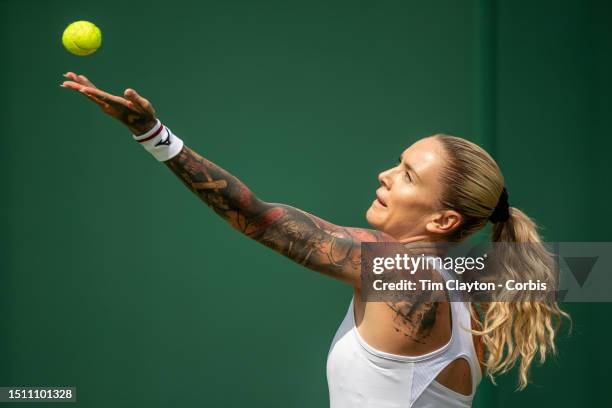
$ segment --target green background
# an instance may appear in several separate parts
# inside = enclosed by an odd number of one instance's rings
[[[606,1],[296,1],[98,1],[0,1],[2,120],[0,159],[2,175],[0,270],[0,386],[77,386],[78,407],[246,406],[325,407],[328,403],[324,361],[332,338],[348,306],[352,289],[300,267],[234,231],[183,187],[172,174],[131,140],[129,132],[80,95],[59,87],[62,73],[70,70],[87,75],[100,87],[116,94],[132,86],[152,101],[161,119],[192,148],[239,177],[262,199],[296,206],[337,224],[367,227],[364,215],[373,198],[379,172],[394,164],[400,151],[423,136],[441,131],[465,137],[484,145],[498,161],[506,178],[511,202],[537,220],[547,241],[610,241],[610,151],[612,8]],[[483,380],[474,405],[478,407],[601,406],[609,397],[610,304],[564,304],[575,320],[573,335],[560,334],[558,357],[532,370],[533,383],[522,393],[515,393],[516,372],[499,378],[497,387]],[[103,31],[103,47],[91,57],[75,57],[64,50],[59,39],[65,26],[76,19],[93,20]]]

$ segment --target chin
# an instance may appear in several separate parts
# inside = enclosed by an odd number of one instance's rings
[[[371,206],[366,212],[365,217],[367,222],[373,227],[379,230],[382,225],[382,221],[380,216],[375,209]]]

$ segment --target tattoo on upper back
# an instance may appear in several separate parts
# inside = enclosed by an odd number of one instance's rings
[[[420,302],[417,300],[414,302],[388,302],[387,306],[396,313],[393,319],[393,325],[396,331],[401,333],[418,343],[424,344],[429,336],[432,329],[436,321],[436,314],[438,309],[439,303],[435,302]]]
[[[396,331],[401,333],[405,336],[418,343],[425,344],[430,336],[432,330],[436,322],[437,314],[440,306],[440,302],[444,302],[448,301],[448,295],[445,290],[434,290],[419,288],[409,300],[405,298],[399,301],[389,301],[385,303],[394,313],[394,317],[392,323]],[[415,272],[421,277],[419,278],[438,283],[444,282],[441,276],[435,269],[426,268],[422,268]]]

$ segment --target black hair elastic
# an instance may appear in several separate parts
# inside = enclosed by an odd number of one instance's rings
[[[510,217],[507,189],[504,187],[500,196],[497,204],[493,212],[489,218],[489,220],[493,223],[503,222],[507,221]]]

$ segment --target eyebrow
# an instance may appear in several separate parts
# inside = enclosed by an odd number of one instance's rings
[[[407,163],[403,162],[403,154],[399,156],[399,163],[403,163],[409,172],[413,173],[416,179],[420,180],[420,178],[419,176],[413,168]]]

